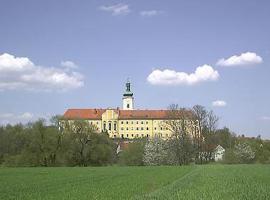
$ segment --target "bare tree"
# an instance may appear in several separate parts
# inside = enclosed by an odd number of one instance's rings
[[[168,140],[169,144],[170,152],[173,156],[174,155],[172,159],[175,165],[176,164],[182,165],[185,164],[189,164],[193,157],[193,152],[192,137],[191,133],[193,124],[192,123],[192,112],[189,110],[184,108],[180,108],[177,104],[172,104],[169,108],[168,114],[168,118],[169,119],[164,122],[164,126],[166,126],[166,128],[172,132],[172,137]]]
[[[212,157],[212,153],[214,145],[212,141],[213,136],[216,130],[219,118],[215,115],[213,111],[207,111],[204,106],[196,105],[192,108],[194,115],[194,122],[197,123],[197,129],[199,130],[195,137],[196,141],[196,161],[202,163],[204,161],[208,162]]]

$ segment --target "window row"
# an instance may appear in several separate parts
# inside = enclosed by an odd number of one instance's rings
[[[122,132],[123,130],[135,130],[139,131],[140,130],[144,130],[144,127],[139,128],[139,127],[134,128],[132,127],[129,129],[129,127],[123,128],[125,127],[121,127]],[[161,132],[163,130],[168,130],[168,128],[166,128],[160,127]],[[157,130],[159,128],[155,127],[154,126],[154,130]],[[149,130],[149,126],[148,128],[147,126],[145,130]]]
[[[125,124],[123,123],[127,124],[131,123],[129,124],[139,124],[139,121],[134,122],[136,121],[124,121],[126,122],[122,121],[121,120],[121,124]],[[140,124],[148,124],[148,121],[143,122],[145,121],[141,121]]]
[[[132,137],[130,138],[139,137],[147,137],[147,138],[151,136],[148,134],[121,134],[121,138],[127,138]],[[169,134],[157,134],[156,132],[155,137],[166,137],[167,139],[168,135]],[[114,139],[115,138],[118,136],[114,135]]]

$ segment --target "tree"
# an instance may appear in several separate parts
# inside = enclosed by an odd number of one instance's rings
[[[255,152],[252,149],[249,144],[245,142],[246,143],[240,143],[235,146],[235,148],[234,152],[237,158],[240,163],[250,163],[254,160],[255,156]]]
[[[172,104],[168,112],[168,117],[170,120],[165,121],[164,126],[169,129],[172,133],[172,135],[168,142],[169,142],[169,147],[171,156],[170,162],[173,164],[184,165],[188,164],[193,160],[194,154],[194,148],[192,138],[193,140],[191,133],[194,126],[192,119],[192,112],[189,110],[184,108],[180,108],[177,104]]]
[[[89,155],[90,147],[91,135],[95,133],[95,129],[86,121],[82,120],[75,120],[71,122],[67,121],[62,122],[63,132],[64,138],[65,148],[69,147],[70,148],[66,149],[67,154],[66,155],[68,160],[74,164],[75,165],[83,166],[87,166],[88,159],[87,156]]]
[[[144,164],[143,161],[144,147],[146,142],[145,138],[141,138],[143,139],[136,139],[128,144],[127,148],[120,152],[119,159],[119,163],[122,165],[136,166],[140,166]]]
[[[64,157],[65,162],[69,165],[77,165],[82,166],[95,165],[99,165],[108,164],[112,162],[113,155],[115,147],[114,143],[110,139],[107,133],[97,133],[96,127],[90,124],[84,120],[75,120],[71,122],[67,121],[62,121],[61,125],[63,132],[63,146],[62,150]]]
[[[196,141],[196,157],[195,157],[197,164],[198,162],[203,163],[205,160],[205,162],[209,162],[212,158],[212,154],[215,147],[217,145],[214,140],[215,130],[216,132],[217,125],[219,118],[215,115],[213,111],[207,111],[203,106],[197,105],[192,108],[194,118],[193,119],[196,123],[199,130],[199,137],[195,137]]]
[[[143,158],[144,165],[160,165],[167,164],[167,160],[168,150],[167,141],[164,140],[158,137],[156,137],[152,139],[149,139],[145,145],[144,149],[144,153]]]

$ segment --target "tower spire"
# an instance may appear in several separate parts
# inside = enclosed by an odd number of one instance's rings
[[[125,91],[123,95],[123,109],[126,110],[133,110],[134,105],[134,101],[133,94],[131,91],[131,84],[129,80],[130,79],[127,79]]]

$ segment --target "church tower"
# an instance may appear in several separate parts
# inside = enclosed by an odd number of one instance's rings
[[[133,93],[131,91],[131,87],[130,87],[131,85],[129,81],[127,81],[126,85],[126,89],[123,95],[123,110],[133,110],[134,108],[134,100]]]

